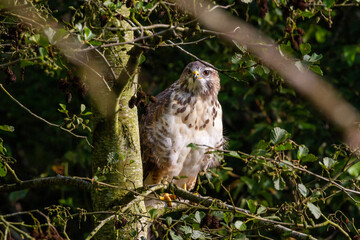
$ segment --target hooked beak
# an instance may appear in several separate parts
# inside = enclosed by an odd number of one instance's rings
[[[193,80],[194,82],[198,79],[200,74],[199,73],[198,71],[194,71],[193,74]]]

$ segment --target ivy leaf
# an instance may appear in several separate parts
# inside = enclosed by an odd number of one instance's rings
[[[247,228],[246,224],[243,222],[239,220],[237,221],[236,221],[234,225],[236,229],[238,229],[240,231],[245,231]]]
[[[285,130],[278,127],[276,127],[271,131],[270,142],[276,145],[277,144],[283,141],[288,137],[289,133]]]
[[[274,185],[275,189],[279,191],[284,189],[286,185],[286,184],[282,177],[277,178],[274,182]]]
[[[201,223],[201,218],[200,213],[201,212],[197,211],[196,210],[194,218],[196,223]]]
[[[0,125],[0,130],[6,131],[9,132],[14,132],[15,128],[13,126],[5,125]]]
[[[300,183],[299,185],[298,183],[298,188],[302,196],[303,195],[305,197],[308,195],[309,191],[306,187],[306,186]]]
[[[305,145],[301,145],[298,150],[297,155],[298,160],[300,160],[306,156],[308,155],[309,150]]]
[[[308,201],[307,206],[316,219],[319,219],[321,215],[321,211],[320,210],[317,206],[310,202],[309,203]]]
[[[0,177],[5,177],[7,174],[7,170],[6,166],[2,163],[0,161]]]

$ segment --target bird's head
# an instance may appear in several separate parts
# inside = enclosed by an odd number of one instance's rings
[[[220,81],[218,73],[215,69],[205,65],[199,61],[195,61],[188,64],[185,68],[180,77],[179,82],[181,88],[186,91],[194,93],[196,95],[201,95],[205,96],[212,95],[217,95],[220,89]]]

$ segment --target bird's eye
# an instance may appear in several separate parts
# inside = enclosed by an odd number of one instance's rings
[[[208,70],[204,70],[203,72],[204,76],[208,76],[210,73],[210,71]]]

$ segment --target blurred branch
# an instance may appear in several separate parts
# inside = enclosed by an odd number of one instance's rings
[[[29,180],[22,181],[18,183],[10,184],[5,184],[0,186],[0,193],[7,192],[11,192],[25,189],[30,188],[35,188],[49,186],[58,185],[62,185],[73,186],[86,191],[90,191],[92,187],[92,184],[88,182],[74,177],[69,177],[60,175],[56,175],[58,176],[52,177],[40,178]]]
[[[93,147],[86,136],[78,135],[69,130],[65,128],[60,125],[52,123],[41,117],[32,112],[31,110],[26,107],[9,93],[4,87],[1,83],[0,86],[0,87],[5,94],[9,96],[12,100],[29,113],[36,118],[42,121],[51,126],[56,127],[66,132],[67,132],[76,137],[79,138],[85,139],[87,143],[90,147]]]
[[[237,18],[230,15],[225,11],[220,9],[216,9],[208,12],[207,7],[212,6],[211,2],[205,7],[201,6],[199,2],[194,2],[190,0],[182,1],[178,0],[176,3],[184,9],[192,13],[206,26],[212,31],[223,32],[227,33],[237,29],[233,34],[220,35],[224,38],[231,42],[235,40],[239,43],[247,47],[249,51],[258,56],[262,62],[276,71],[284,78],[285,82],[311,101],[319,110],[323,114],[336,125],[340,127],[344,135],[345,140],[352,149],[357,149],[360,145],[360,134],[359,130],[354,123],[360,121],[360,117],[356,109],[342,98],[334,89],[322,79],[309,70],[300,70],[295,66],[295,61],[288,56],[284,56],[280,52],[277,45],[268,37],[264,35],[258,30]]]

